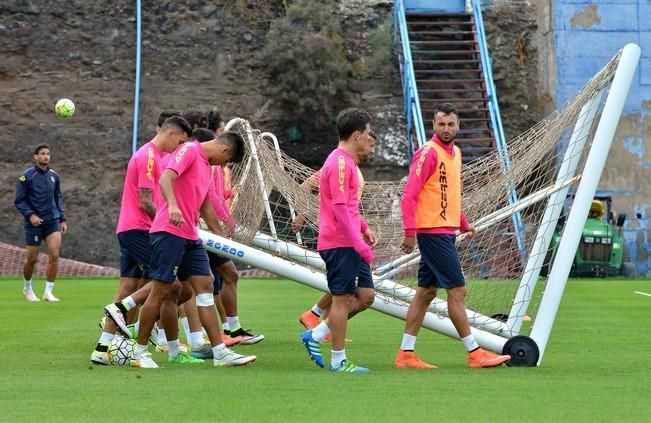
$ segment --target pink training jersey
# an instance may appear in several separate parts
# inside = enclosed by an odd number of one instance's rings
[[[232,228],[236,226],[236,222],[233,218],[227,203],[224,174],[222,166],[217,165],[212,167],[212,177],[209,192],[209,198],[212,206],[220,220],[229,227]]]
[[[460,228],[452,227],[422,228],[416,228],[416,209],[419,193],[429,178],[434,174],[438,164],[438,156],[435,149],[428,149],[426,155],[422,157],[423,152],[426,148],[422,147],[416,151],[413,157],[407,182],[404,189],[401,203],[403,226],[404,232],[406,236],[413,236],[417,233],[436,234],[455,234],[457,229],[466,230],[469,226],[467,219],[463,211],[461,211]],[[436,135],[431,139],[452,156],[454,156],[454,143],[446,144],[440,141]]]
[[[149,230],[152,223],[152,219],[145,211],[140,208],[140,197],[139,190],[142,189],[152,190],[152,199],[156,205],[156,198],[159,194],[159,188],[158,183],[161,171],[160,165],[162,154],[154,142],[150,141],[137,150],[135,154],[129,160],[125,177],[119,217],[117,226],[116,233],[120,233],[130,230]]]
[[[354,228],[361,228],[361,219],[359,211],[359,181],[357,167],[351,155],[345,149],[337,148],[329,155],[320,171],[319,184],[319,230],[317,246],[318,251],[342,247],[353,247],[352,239],[359,236],[359,232],[352,237],[348,234],[343,233],[341,225],[337,223],[333,209],[333,204],[346,204]]]
[[[167,232],[188,240],[199,240],[197,228],[200,208],[207,197],[210,184],[211,166],[203,149],[198,141],[184,143],[177,151],[169,161],[167,168],[177,173],[178,177],[174,180],[173,185],[175,195],[184,220],[183,225],[179,227],[172,225],[170,221],[167,202],[159,208],[151,226],[150,233],[161,232]]]

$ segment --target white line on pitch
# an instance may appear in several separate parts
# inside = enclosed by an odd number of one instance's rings
[[[634,291],[634,293],[642,295],[651,297],[651,294],[637,291]]]

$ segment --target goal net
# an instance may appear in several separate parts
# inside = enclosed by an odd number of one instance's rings
[[[605,119],[613,127],[610,136],[606,133],[606,155],[621,111],[603,111],[615,89],[610,89],[622,58],[621,51],[591,79],[575,97],[529,130],[508,142],[508,153],[495,152],[463,165],[463,210],[479,232],[473,239],[458,239],[457,244],[467,284],[467,314],[480,345],[499,351],[510,338],[530,334],[537,320],[543,294],[557,273],[561,285],[568,276],[556,253],[563,245],[553,250],[549,246],[553,236],[564,237],[582,226],[588,213],[584,204],[577,206],[582,191],[591,199],[596,187],[580,188],[588,172],[596,173],[597,183],[603,167],[595,169],[589,156]],[[244,161],[233,168],[233,180],[241,187],[232,199],[231,210],[239,226],[229,241],[263,250],[307,272],[323,277],[324,266],[315,250],[318,231],[318,185],[314,188],[315,171],[282,152],[274,135],[255,129],[244,119],[229,121],[228,129],[239,131],[247,147]],[[378,237],[373,268],[377,293],[374,308],[403,318],[416,286],[419,252],[404,256],[399,248],[403,238],[400,203],[404,185],[403,181],[365,181],[360,193],[362,214]],[[438,297],[431,306],[424,326],[450,336],[457,336],[448,319],[444,290],[439,290]],[[224,248],[225,238],[203,235],[209,249],[246,262],[248,255],[235,248]],[[518,344],[525,361],[532,360],[529,348],[536,349],[535,341]],[[298,214],[305,221],[298,232],[292,230],[292,222]],[[285,272],[284,276],[302,281],[298,272]],[[616,94],[625,98],[628,87]],[[567,195],[569,191],[577,193],[574,200]],[[542,269],[549,279],[539,277]],[[568,215],[575,209],[578,217]],[[265,269],[274,272],[273,265]]]

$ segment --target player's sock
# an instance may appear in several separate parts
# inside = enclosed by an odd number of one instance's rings
[[[145,345],[136,344],[135,352],[134,353],[134,357],[139,357],[146,353],[148,349],[148,347],[149,346]]]
[[[200,349],[204,344],[204,339],[202,331],[199,331],[195,332],[191,332],[189,336],[189,341],[191,345],[193,351]]]
[[[120,303],[123,305],[126,310],[127,311],[128,311],[136,307],[136,304],[132,296],[127,296],[127,297],[123,299]]]
[[[54,282],[46,281],[44,295],[47,294],[51,294],[54,286]]]
[[[327,335],[330,333],[330,329],[326,322],[322,321],[321,323],[312,330],[312,335],[313,339],[320,343],[322,343]]]
[[[227,321],[229,328],[230,331],[234,331],[240,328],[241,326],[238,316],[227,316]]]
[[[222,331],[227,331],[231,330],[229,328],[229,324],[227,322],[223,322],[225,323],[222,323]],[[207,337],[207,334],[206,335]]]
[[[404,333],[403,336],[401,345],[400,349],[404,351],[414,351],[417,337],[406,333]]]
[[[115,336],[115,335],[110,333],[104,332],[102,332],[98,342],[100,344],[106,344],[110,345],[112,342]]]
[[[22,289],[26,292],[33,292],[32,284],[32,280],[31,279],[29,280],[24,280],[24,289]]]
[[[134,330],[136,335],[137,335],[139,327],[139,320],[134,323]]]
[[[339,351],[331,350],[331,367],[337,369],[346,358],[345,349]]]
[[[213,357],[221,357],[227,350],[227,348],[224,343],[219,344],[219,345],[212,347]]]
[[[159,328],[158,333],[157,340],[157,344],[160,346],[162,346],[168,343],[166,336],[165,331],[163,328]]]
[[[474,351],[475,350],[479,348],[479,346],[476,341],[473,335],[472,334],[461,339],[468,352]]]
[[[191,333],[188,321],[188,318],[185,316],[180,319],[181,320],[181,324],[183,328],[184,333],[186,337],[186,343],[191,343],[191,337],[190,335]]]
[[[322,317],[321,316],[324,311],[322,308],[321,308],[316,304],[312,306],[311,311],[314,314],[318,317]]]
[[[178,339],[174,339],[176,340],[168,340],[168,355],[170,358],[174,358],[179,354],[180,350],[180,343]]]

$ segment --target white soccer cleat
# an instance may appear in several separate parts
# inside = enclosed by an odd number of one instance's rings
[[[90,358],[91,363],[98,365],[111,365],[112,363],[111,357],[109,353],[106,351],[102,351],[94,350]]]
[[[43,297],[41,298],[45,301],[50,302],[59,302],[60,300],[51,293],[44,293]]]
[[[213,366],[218,367],[241,366],[246,365],[255,361],[257,357],[255,355],[247,356],[236,353],[228,348],[226,348],[221,355],[214,357],[213,362]]]
[[[126,338],[131,338],[131,332],[130,332],[126,321],[125,316],[115,303],[113,303],[104,307],[104,311],[106,316],[110,318],[118,327],[118,328]]]
[[[153,359],[149,352],[146,352],[139,356],[135,356],[134,358],[130,359],[130,363],[131,367],[142,368],[160,368],[157,364]]]
[[[32,302],[40,302],[40,299],[35,295],[33,291],[29,290],[31,291],[23,291],[24,296],[27,301]]]

